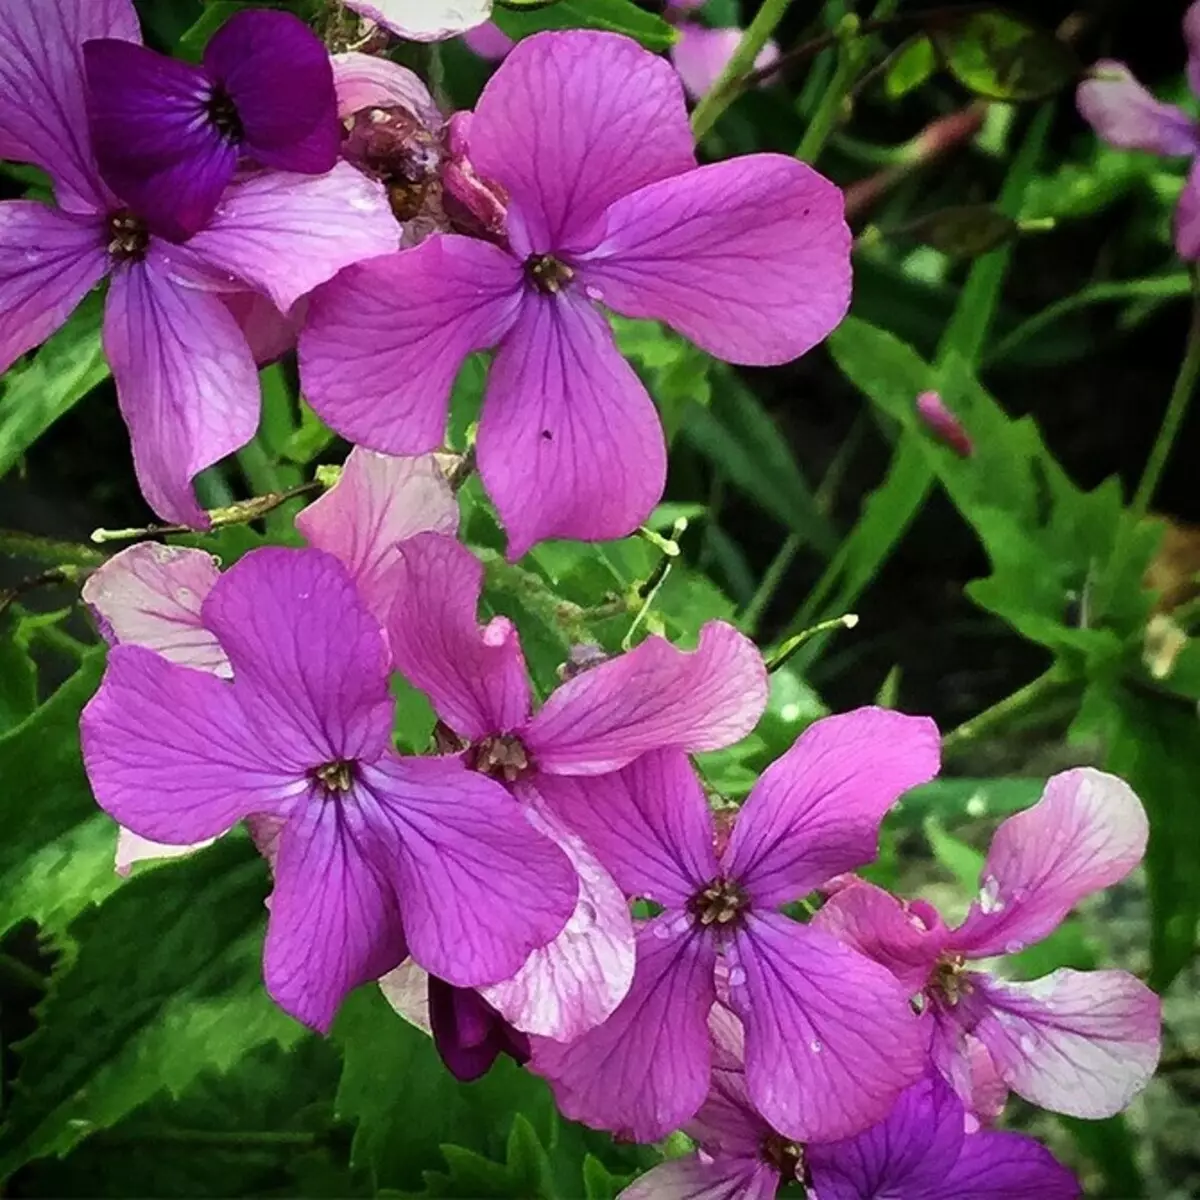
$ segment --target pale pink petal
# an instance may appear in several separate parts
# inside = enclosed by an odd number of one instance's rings
[[[635,965],[634,930],[624,895],[585,843],[551,814],[531,787],[519,790],[530,822],[563,850],[579,875],[579,900],[562,933],[544,947],[535,951],[511,980],[480,989],[480,993],[516,1030],[561,1041],[570,1041],[606,1020],[630,991]]]
[[[664,1162],[653,1168],[620,1193],[617,1200],[774,1200],[780,1185],[780,1176],[770,1165],[753,1158],[723,1158],[715,1161],[703,1159],[696,1154]]]
[[[348,568],[365,603],[382,625],[386,624],[396,592],[395,574],[400,557],[399,544],[420,533],[430,531],[453,536],[458,529],[459,509],[452,488],[434,456],[394,457],[355,447],[347,458],[337,483],[298,515],[294,523],[310,545],[334,555]]]
[[[934,777],[940,766],[940,737],[934,721],[869,706],[821,720],[810,726],[787,752],[763,773],[738,815],[723,860],[727,872],[741,883],[758,905],[775,906],[797,899],[832,877],[868,863],[876,857],[881,819],[905,791]]]
[[[228,677],[232,673],[225,654],[213,634],[201,623],[201,605],[220,575],[215,558],[203,551],[144,542],[123,550],[90,575],[82,588],[82,599],[92,609],[103,637],[112,644],[135,644],[151,649],[173,662]]]
[[[908,992],[886,969],[841,944],[827,934],[776,914],[751,913],[734,935],[729,949],[731,1003],[745,1026],[746,1074],[749,1094],[756,1108],[775,1130],[797,1140],[830,1141],[855,1134],[885,1117],[900,1092],[923,1074],[926,1058],[926,1033],[908,1003]]]
[[[379,979],[379,986],[385,998],[394,1011],[410,1023],[432,1037],[429,1008],[429,973],[409,959]]]
[[[470,740],[519,729],[528,718],[532,698],[517,630],[507,618],[497,617],[481,626],[476,615],[483,584],[483,568],[478,558],[451,537],[431,533],[417,535],[398,547],[398,562],[391,575],[396,596],[388,626],[395,667],[413,684],[427,693],[439,716],[453,731]]]
[[[931,1009],[932,1021],[930,1044],[931,1062],[953,1089],[965,1107],[967,1128],[971,1130],[994,1123],[1004,1111],[1009,1097],[1009,1088],[999,1074],[989,1049],[972,1033],[967,1032],[956,1008],[937,1005]]]
[[[689,96],[694,100],[698,100],[713,87],[725,69],[742,39],[743,31],[737,28],[711,28],[693,20],[678,25],[678,40],[671,49],[671,59]],[[779,49],[774,43],[768,42],[755,58],[754,69],[765,68],[779,58]]]
[[[561,1112],[567,1117],[635,1141],[654,1141],[677,1129],[701,1107],[711,1076],[711,1054],[706,1017],[714,1001],[713,974],[715,951],[712,939],[692,933],[689,921],[669,912],[647,923],[637,933],[637,966],[632,989],[608,1021],[568,1044],[534,1038],[531,1068],[549,1081]]]
[[[510,196],[509,235],[518,256],[579,248],[581,236],[612,202],[645,185],[686,171],[696,164],[681,83],[669,64],[625,37],[600,31],[545,32],[521,41],[498,68],[477,102],[471,136],[471,155],[478,173],[504,187]]]
[[[455,36],[487,20],[491,15],[493,0],[344,0],[346,7],[375,22],[402,38],[413,41],[436,41]]]
[[[108,268],[105,230],[99,219],[73,216],[32,201],[0,202],[0,373],[22,354],[38,345],[63,324],[84,296],[103,278]]]
[[[257,291],[241,290],[222,294],[222,299],[238,324],[256,362],[260,367],[275,362],[294,347],[300,330],[306,305],[304,301],[298,302],[289,314],[282,313],[270,299]]]
[[[650,751],[619,771],[587,778],[539,774],[532,784],[558,819],[579,834],[626,895],[643,897],[678,910],[719,873],[713,846],[712,821],[707,802],[690,761],[682,751]]]
[[[301,377],[306,397],[325,421],[349,440],[389,454],[420,454],[437,448],[442,442],[451,387],[467,354],[495,345],[517,317],[523,286],[520,264],[498,247],[478,240],[456,236],[433,236],[415,248],[350,267],[314,294],[299,345]]]
[[[249,442],[258,425],[259,391],[256,364],[234,319],[216,295],[183,287],[170,280],[153,246],[145,262],[124,267],[113,274],[105,314],[103,343],[117,387],[119,405],[131,435],[134,463],[141,491],[155,512],[166,520],[204,528],[208,520],[194,498],[191,481],[197,473]]]
[[[757,365],[779,364],[800,357],[838,326],[849,306],[851,282],[850,239],[841,190],[807,165],[785,155],[759,153],[705,166],[647,186],[614,202],[598,224],[593,248],[579,260],[579,279],[590,295],[625,316],[662,320],[712,354],[727,361]]]
[[[124,877],[129,875],[133,866],[139,862],[175,858],[189,855],[211,844],[216,839],[205,839],[198,842],[179,845],[157,842],[139,836],[128,829],[120,827],[118,833],[114,867],[117,874]]]
[[[1092,66],[1088,79],[1077,87],[1076,101],[1079,112],[1103,140],[1121,149],[1143,150],[1162,155],[1192,155],[1200,151],[1200,124],[1176,106],[1157,101],[1122,62],[1101,59]]]
[[[425,85],[416,74],[401,65],[384,58],[356,52],[346,52],[332,55],[332,61],[339,116],[344,118],[369,108],[404,108],[431,129],[439,128],[443,121],[441,113]]]
[[[989,1048],[1001,1076],[1014,1091],[1040,1107],[1078,1117],[1098,1120],[1122,1111],[1151,1078],[1159,1060],[1161,1031],[1161,1002],[1158,996],[1132,975],[1119,970],[1079,971],[1063,968],[1033,982],[1019,983],[972,975],[980,993],[975,1002],[982,1014],[973,1032]]]
[[[339,270],[363,259],[388,253],[399,245],[399,233],[383,186],[341,161],[325,175],[301,175],[275,171],[256,172],[230,184],[209,224],[187,242],[186,256],[198,258],[216,270],[227,272],[265,293],[285,314],[300,298],[333,277]]]
[[[1080,900],[1123,879],[1144,857],[1149,825],[1141,802],[1125,781],[1091,768],[1080,768],[1056,774],[1048,782],[1040,800],[1034,806],[1005,820],[995,832],[981,878],[981,891],[965,922],[951,935],[950,946],[974,957],[1016,952],[1048,935]]]
[[[606,661],[561,685],[550,697],[530,725],[526,738],[541,770],[558,774],[600,774],[617,769],[649,750],[674,746],[692,753],[718,749],[738,741],[755,726],[766,705],[768,682],[761,655],[751,641],[725,622],[713,621],[702,627],[695,651],[683,652],[656,635],[621,656]]]
[[[1175,244],[1177,251],[1182,258],[1188,261],[1200,261],[1200,160],[1192,166],[1176,209],[1174,224]]]
[[[594,541],[626,536],[647,518],[664,493],[666,469],[665,443],[659,416],[641,381],[616,349],[609,324],[591,303],[576,292],[554,295],[528,294],[516,325],[501,344],[492,364],[478,435],[478,462],[482,480],[508,534],[508,558],[515,561],[537,542],[558,537]]]

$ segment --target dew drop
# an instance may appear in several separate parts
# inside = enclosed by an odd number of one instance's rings
[[[1005,905],[999,894],[1000,890],[999,881],[993,876],[989,876],[984,881],[978,900],[978,904],[982,913],[989,915],[1002,911]]]
[[[732,967],[729,972],[728,980],[731,987],[738,987],[744,985],[746,981],[746,972],[741,967]]]
[[[814,1039],[809,1044],[810,1051],[814,1053],[821,1053],[823,1050],[823,1044],[821,1041]]]
[[[603,294],[600,288],[590,285],[585,288],[585,295],[594,302],[598,302],[602,300]]]

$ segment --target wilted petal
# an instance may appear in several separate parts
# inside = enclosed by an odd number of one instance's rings
[[[401,899],[404,928],[414,961],[447,982],[465,988],[495,983],[515,975],[532,951],[552,941],[565,926],[578,898],[578,879],[567,857],[554,843],[533,829],[519,806],[501,784],[465,768],[457,758],[401,759],[391,755],[360,769],[362,786],[377,800],[370,817]]]
[[[157,842],[142,837],[123,827],[118,830],[114,867],[118,875],[124,877],[129,875],[134,865],[140,862],[187,856],[211,844],[215,839],[205,839],[198,842],[179,845]]]
[[[298,514],[294,523],[310,545],[334,555],[348,568],[361,596],[380,623],[386,625],[396,593],[395,574],[400,557],[398,544],[428,530],[453,536],[458,528],[459,510],[454,494],[434,456],[394,457],[355,447],[347,458],[337,484]]]
[[[921,1076],[925,1063],[925,1034],[908,1004],[908,993],[887,970],[844,946],[825,933],[775,914],[752,913],[735,933],[730,947],[730,1002],[745,1026],[746,1072],[749,1096],[768,1123],[781,1134],[801,1140],[830,1141],[857,1133],[884,1117],[902,1090]]]
[[[1064,968],[1033,982],[1019,983],[971,975],[979,993],[971,1007],[982,1014],[973,1032],[988,1048],[1002,1077],[1013,1090],[1031,1102],[1049,1110],[1090,1119],[1106,1118],[1122,1111],[1151,1078],[1160,1056],[1161,1000],[1133,975],[1117,970],[1083,972]]]
[[[700,1108],[710,1081],[711,1056],[706,1019],[714,1001],[713,974],[715,951],[711,938],[693,933],[686,921],[681,928],[679,913],[667,913],[650,921],[637,932],[637,968],[631,990],[612,1016],[603,1024],[568,1044],[534,1039],[532,1069],[549,1080],[561,1112],[570,1119],[640,1142],[657,1140],[676,1129]]]
[[[487,20],[492,12],[493,0],[345,0],[346,7],[375,22],[402,38],[414,41],[436,41],[455,36]]]
[[[975,1200],[1074,1200],[1082,1194],[1075,1175],[1054,1158],[1050,1151],[1029,1137],[1010,1132],[984,1130],[968,1135],[964,1140],[958,1160],[940,1179],[934,1180],[914,1200],[961,1200],[965,1196]]]
[[[144,542],[123,550],[90,575],[82,588],[82,599],[92,609],[101,633],[110,644],[135,644],[154,650],[172,662],[226,676],[232,674],[226,655],[213,634],[202,623],[200,607],[219,577],[216,559],[203,551]]]
[[[860,867],[876,858],[881,819],[905,791],[934,777],[940,765],[940,737],[933,721],[870,706],[814,722],[782,757],[763,773],[737,817],[723,861],[729,874],[744,886],[758,906],[775,906],[798,898],[837,874]]]
[[[1174,225],[1175,245],[1180,257],[1188,261],[1200,261],[1200,162],[1196,162],[1191,169],[1176,209]]]
[[[975,957],[1014,952],[1048,935],[1080,900],[1121,880],[1137,865],[1145,851],[1149,825],[1140,800],[1123,780],[1091,768],[1080,768],[1053,775],[1036,805],[1005,820],[995,832],[981,876],[981,891],[965,922],[951,935],[950,946]]]
[[[409,959],[379,979],[380,989],[390,1006],[404,1019],[432,1037],[429,1009],[429,973]]]
[[[443,122],[442,115],[426,86],[415,73],[394,62],[371,55],[355,52],[333,54],[332,60],[339,116],[347,117],[366,109],[401,107],[409,111],[430,129],[439,128]]]
[[[476,105],[471,137],[471,155],[479,174],[502,185],[510,196],[509,234],[519,256],[594,245],[594,240],[580,244],[580,238],[611,203],[641,187],[687,170],[696,164],[680,80],[667,62],[649,53],[631,39],[611,33],[572,31],[541,33],[520,42],[492,76]]]
[[[753,1158],[705,1160],[696,1154],[661,1163],[642,1176],[619,1194],[618,1200],[774,1200],[780,1185],[780,1175],[770,1165]]]
[[[451,537],[433,533],[414,536],[397,549],[397,564],[391,576],[395,598],[388,627],[395,666],[409,681],[426,692],[441,719],[457,734],[471,740],[520,728],[528,718],[531,702],[528,679],[517,630],[507,618],[497,616],[483,626],[478,623],[477,610],[483,586],[483,566],[473,554]]]
[[[519,262],[494,245],[459,236],[433,236],[414,249],[357,264],[314,293],[299,346],[301,376],[305,395],[322,418],[346,438],[382,452],[416,455],[437,448],[442,442],[451,387],[467,355],[495,344],[510,327],[520,306],[522,278]]]
[[[33,201],[0,202],[0,372],[6,370],[20,355],[37,346],[62,325],[85,295],[102,279],[108,268],[103,223],[94,217],[75,217]]]
[[[662,320],[714,355],[731,362],[761,365],[784,363],[802,355],[827,336],[843,319],[851,299],[850,237],[841,190],[807,165],[785,155],[760,153],[706,166],[650,185],[613,203],[597,226],[590,251],[580,259],[580,281],[596,299],[625,316]]]
[[[761,655],[751,641],[725,622],[713,621],[703,626],[695,651],[680,651],[664,639],[653,635],[630,651],[586,671],[557,688],[530,725],[526,740],[542,770],[558,774],[602,774],[619,768],[649,750],[672,747],[694,752],[718,749],[736,742],[753,728],[766,705],[768,683]]]
[[[1079,112],[1103,140],[1118,148],[1140,150],[1162,155],[1191,155],[1200,151],[1200,124],[1177,107],[1156,100],[1122,62],[1101,59],[1092,66],[1089,78],[1078,86],[1075,96]]]
[[[528,1061],[530,1053],[528,1037],[513,1028],[475,989],[456,988],[432,976],[429,980],[429,1012],[432,1035],[439,1054],[449,1071],[461,1082],[471,1082],[485,1075],[500,1054],[507,1054],[522,1066]]]

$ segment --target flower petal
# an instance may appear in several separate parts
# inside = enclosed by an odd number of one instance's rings
[[[974,957],[1016,952],[1048,935],[1080,900],[1123,879],[1144,856],[1149,824],[1140,801],[1124,780],[1091,768],[1080,768],[1053,775],[1036,805],[1005,820],[996,831],[983,869],[980,894],[963,924],[951,934],[950,947]]]
[[[619,1194],[618,1200],[774,1200],[780,1186],[780,1174],[768,1164],[753,1158],[723,1158],[709,1162],[694,1154],[662,1162],[636,1180]]]
[[[407,952],[393,887],[363,852],[362,844],[369,836],[367,824],[352,792],[345,799],[332,802],[310,794],[299,814],[284,826],[273,868],[274,880],[264,957],[264,972],[268,993],[286,1012],[320,1032],[327,1032],[343,999],[355,987],[378,978],[402,962]]]
[[[410,958],[379,979],[379,985],[382,993],[393,1010],[411,1024],[432,1037],[429,1008],[429,974]]]
[[[463,41],[473,54],[488,61],[500,62],[512,50],[516,42],[506,34],[493,21],[489,21],[463,34]]]
[[[799,357],[825,338],[841,321],[850,305],[850,238],[841,190],[805,164],[785,155],[759,154],[705,166],[650,185],[615,202],[604,215],[596,246],[579,260],[580,282],[607,306],[627,316],[662,320],[714,355],[731,362],[759,365],[779,364]]]
[[[386,860],[400,897],[405,931],[414,961],[447,982],[463,988],[491,984],[513,977],[533,951],[553,940],[564,927],[576,904],[579,882],[566,854],[529,824],[521,808],[499,783],[465,768],[457,758],[401,759],[391,755],[361,769],[364,786],[377,800],[371,816],[377,838],[387,846]]]
[[[518,1031],[568,1042],[605,1021],[626,996],[632,982],[635,964],[634,933],[626,898],[584,842],[552,815],[532,788],[521,789],[527,819],[566,854],[579,877],[579,896],[575,909],[561,933],[552,942],[534,952],[511,980],[480,989],[480,995]]]
[[[145,542],[127,548],[110,559],[87,579],[82,590],[82,600],[91,608],[103,636],[111,644],[133,644],[152,649],[170,661],[226,677],[233,674],[225,654],[213,634],[201,623],[201,604],[220,576],[215,558],[203,551]]]
[[[493,0],[354,0],[345,0],[345,6],[382,26],[401,38],[413,41],[437,41],[456,36],[487,20],[492,12]]]
[[[131,0],[0,0],[0,94],[6,98],[0,110],[0,158],[35,164],[51,173],[60,205],[71,211],[93,213],[106,209],[111,199],[97,172],[88,135],[82,46],[90,38],[114,38],[140,43],[138,20]]]
[[[345,568],[334,558],[318,550],[265,547],[248,553],[219,578],[201,607],[204,623],[216,636],[233,666],[234,686],[262,741],[280,761],[290,762],[301,772],[330,762],[377,758],[390,745],[393,705],[388,689],[390,666],[382,630],[366,608]]]
[[[117,875],[125,877],[130,874],[133,866],[139,862],[182,857],[189,855],[212,844],[217,839],[207,838],[195,843],[176,845],[158,842],[140,836],[121,826],[118,831],[114,868]]]
[[[1200,124],[1178,107],[1156,100],[1123,63],[1111,60],[1100,60],[1091,67],[1090,77],[1079,85],[1076,92],[1076,104],[1081,115],[1104,141],[1121,149],[1142,150],[1165,156],[1197,154],[1200,150]]]
[[[262,367],[278,360],[295,346],[306,305],[302,300],[287,314],[282,313],[273,302],[260,292],[249,290],[222,293],[222,301],[233,316],[249,346],[257,366]]]
[[[327,49],[306,23],[291,13],[261,9],[237,11],[212,37],[204,52],[204,66],[212,77],[221,85],[235,106],[244,137],[242,148],[259,163],[280,170],[322,175],[332,169],[338,157],[342,131],[338,118],[332,67]]]
[[[348,266],[370,256],[386,254],[398,244],[398,231],[383,187],[345,163],[318,177],[270,171],[247,175],[230,185],[210,222],[186,245],[187,256],[203,259],[210,267],[232,274],[268,295],[285,314],[300,298]]]
[[[502,342],[493,361],[477,440],[480,475],[509,537],[508,558],[515,561],[538,541],[561,536],[592,541],[626,536],[647,518],[664,491],[666,468],[665,442],[658,414],[642,383],[615,347],[610,326],[589,301],[574,293],[528,296],[515,326]]]
[[[930,1061],[953,1089],[965,1107],[969,1129],[992,1125],[1003,1112],[1009,1097],[1009,1086],[1001,1079],[988,1048],[964,1026],[972,1024],[968,1012],[937,1004],[931,1009],[932,1025],[930,1044]]]
[[[647,923],[637,933],[637,966],[631,990],[612,1016],[603,1024],[568,1044],[534,1038],[531,1069],[549,1080],[560,1111],[569,1118],[634,1141],[654,1141],[675,1130],[701,1107],[711,1076],[711,1053],[706,1020],[715,998],[713,979],[715,949],[712,939],[692,933],[689,922],[680,928],[678,914],[666,914]]]
[[[580,239],[611,203],[641,187],[695,167],[695,157],[682,88],[671,66],[626,37],[600,31],[545,32],[520,41],[495,72],[476,105],[471,135],[471,156],[478,173],[504,187],[510,196],[509,233],[515,252],[522,257],[532,252],[568,251],[594,244]]]
[[[519,263],[495,245],[459,236],[432,236],[416,248],[357,264],[314,293],[299,344],[301,376],[306,397],[326,422],[350,440],[390,454],[419,454],[439,447],[443,439],[450,389],[467,354],[495,345],[516,318],[522,286]]]
[[[371,55],[355,52],[333,54],[332,62],[339,117],[347,117],[369,108],[404,107],[430,129],[440,128],[443,123],[442,115],[426,86],[415,73],[394,62]]]
[[[991,1053],[1001,1077],[1017,1094],[1046,1109],[1088,1119],[1104,1118],[1122,1111],[1152,1077],[1160,1054],[1161,1002],[1158,996],[1132,975],[1116,970],[1082,972],[1064,968],[1033,982],[1017,983],[971,974],[980,994],[975,1002],[983,1012],[973,1031]]]
[[[940,765],[940,737],[933,721],[868,706],[814,722],[782,757],[763,773],[737,817],[723,861],[729,874],[738,879],[759,906],[776,906],[796,899],[834,876],[866,864],[876,857],[881,819],[905,791],[934,777]]]
[[[471,1082],[485,1075],[502,1052],[508,1055],[521,1066],[528,1061],[530,1053],[528,1038],[508,1024],[476,990],[454,987],[430,975],[429,980],[429,1010],[432,1035],[437,1050],[445,1066],[459,1082]]]
[[[458,528],[459,512],[454,493],[433,455],[414,457],[392,457],[355,447],[347,458],[337,484],[298,514],[294,523],[310,545],[338,557],[350,573],[363,600],[380,623],[386,625],[396,592],[396,572],[400,558],[399,543],[428,531],[454,536]]]
[[[737,28],[711,28],[696,21],[684,21],[677,25],[678,39],[671,49],[671,60],[689,96],[694,100],[698,100],[715,85],[742,40],[743,31]],[[778,46],[769,41],[757,55],[754,64],[756,70],[764,68],[777,60],[779,56]]]
[[[76,217],[33,201],[0,202],[0,372],[4,371],[21,355],[39,345],[65,322],[80,301],[104,276],[108,268],[104,227],[96,218]]]
[[[149,504],[161,518],[203,528],[209,522],[192,493],[191,481],[196,474],[250,441],[258,424],[259,388],[255,362],[235,321],[217,296],[175,284],[164,271],[154,246],[145,262],[114,271],[106,306],[103,343],[117,387],[120,408],[130,432],[139,485]]]
[[[187,845],[220,835],[248,814],[283,812],[304,784],[269,760],[231,686],[209,673],[179,666],[140,646],[120,645],[110,650],[106,673],[99,689],[82,713],[81,729],[84,763],[98,804],[121,824],[144,838],[173,845]]]
[[[529,681],[517,631],[509,619],[497,616],[481,627],[476,616],[483,585],[483,566],[473,554],[451,537],[441,534],[418,534],[397,547],[396,565],[391,577],[395,598],[388,626],[395,666],[410,682],[427,693],[440,718],[456,733],[472,742],[488,735],[516,731],[528,720],[531,703]]]
[[[1174,224],[1174,237],[1176,249],[1182,259],[1193,262],[1200,259],[1200,161],[1197,161],[1190,171],[1176,209]]]
[[[579,835],[628,897],[644,897],[673,909],[683,909],[690,898],[718,874],[718,866],[713,847],[713,822],[694,769],[684,752],[651,750],[620,771],[594,777],[576,778],[539,774],[532,784],[557,818]]]
[[[695,651],[680,651],[664,639],[653,635],[627,653],[602,663],[564,683],[552,694],[530,725],[526,739],[541,770],[557,774],[602,774],[619,768],[649,750],[673,747],[692,753],[722,748],[739,740],[755,726],[766,705],[768,682],[761,656],[753,643],[729,624],[715,620],[702,627]]]
[[[238,147],[217,128],[207,114],[213,87],[204,69],[163,55],[146,47],[119,39],[96,39],[84,44],[83,57],[87,75],[89,128],[98,166],[106,184],[156,232],[179,241],[197,232],[213,214],[237,167]]]
[[[752,912],[730,942],[730,1003],[745,1025],[747,1087],[753,1103],[770,1125],[783,1135],[805,1141],[829,1141],[853,1135],[884,1118],[901,1091],[920,1077],[925,1067],[926,1043],[924,1032],[908,1003],[908,993],[886,969],[835,941],[831,936],[773,913]]]
[[[934,1181],[913,1200],[957,1200],[969,1196],[973,1200],[1074,1200],[1081,1195],[1080,1186],[1072,1172],[1058,1162],[1051,1153],[1032,1138],[1011,1132],[985,1130],[966,1136],[958,1160],[941,1179]]]

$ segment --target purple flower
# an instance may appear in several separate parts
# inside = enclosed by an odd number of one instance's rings
[[[1196,158],[1200,153],[1200,123],[1176,106],[1158,101],[1140,84],[1124,63],[1103,59],[1093,65],[1088,79],[1077,88],[1077,107],[1101,138],[1120,149],[1144,150],[1157,155]],[[1176,210],[1175,243],[1179,256],[1189,260],[1200,260],[1200,161],[1194,164]],[[1189,6],[1183,18],[1183,31],[1188,50],[1187,77],[1193,93],[1200,97],[1200,1]]]
[[[929,391],[919,395],[915,403],[918,416],[936,439],[953,450],[959,458],[968,458],[973,454],[974,448],[971,439],[959,420],[945,404],[938,392]]]
[[[503,60],[517,43],[493,22],[489,21],[463,33],[463,41],[475,55],[486,60],[497,62]]]
[[[105,275],[111,278],[104,323],[104,344],[131,439],[139,484],[151,507],[164,519],[202,527],[208,522],[189,486],[195,474],[251,440],[257,426],[259,389],[254,354],[224,300],[233,292],[260,292],[284,313],[304,294],[348,263],[395,247],[396,229],[381,189],[345,165],[317,178],[265,171],[232,183],[211,222],[182,247],[152,235],[145,221],[111,193],[97,172],[87,134],[81,46],[90,38],[119,38],[134,44],[140,38],[130,0],[0,0],[0,90],[7,98],[0,110],[0,156],[35,164],[50,172],[60,207],[25,200],[0,203],[0,371],[48,337]]]
[[[1000,1112],[1008,1088],[1043,1108],[1085,1118],[1104,1118],[1122,1110],[1153,1074],[1159,1055],[1161,1004],[1158,996],[1133,976],[1120,970],[1080,971],[1063,968],[1032,982],[1014,982],[967,968],[970,960],[1016,953],[1049,935],[1080,900],[1124,878],[1143,857],[1148,825],[1138,797],[1120,779],[1092,769],[1076,769],[1053,776],[1037,805],[1004,821],[996,831],[983,871],[980,894],[962,925],[949,930],[931,906],[919,901],[906,906],[874,885],[856,881],[836,892],[815,918],[816,924],[890,968],[911,994],[922,994],[933,1029],[933,1060],[978,1118],[989,1120]]]
[[[493,0],[344,0],[345,6],[402,38],[415,41],[438,41],[461,34],[487,21],[492,12]]]
[[[562,823],[549,800],[562,788],[602,803],[607,793],[603,778],[647,751],[669,745],[697,752],[729,745],[751,730],[766,706],[767,682],[761,658],[752,643],[727,624],[713,622],[703,628],[697,650],[684,654],[657,636],[559,686],[536,713],[517,632],[505,617],[496,617],[481,628],[476,619],[484,571],[472,554],[451,538],[425,533],[402,543],[389,630],[396,668],[429,697],[450,738],[465,743],[462,759],[478,772],[504,782],[536,827],[560,845],[580,875],[580,902],[559,939],[535,953],[511,980],[483,989],[484,999],[520,1031],[566,1041],[604,1020],[624,998],[633,977],[633,933],[626,900],[581,836]]]
[[[732,58],[743,36],[743,31],[737,27],[713,28],[691,16],[693,11],[703,6],[703,0],[668,0],[665,16],[676,24],[678,39],[671,49],[671,59],[689,96],[696,101],[712,89]],[[774,42],[768,42],[756,57],[754,68],[760,69],[778,60],[779,50]]]
[[[468,353],[496,346],[478,434],[479,472],[508,532],[511,558],[547,537],[602,539],[625,535],[647,516],[663,491],[666,461],[662,429],[650,397],[617,350],[599,302],[630,317],[662,319],[717,357],[745,364],[783,363],[802,354],[827,335],[845,313],[850,287],[849,239],[839,190],[808,167],[785,155],[764,154],[697,168],[680,84],[671,68],[627,38],[605,33],[552,31],[523,40],[488,81],[470,128],[470,158],[478,174],[502,188],[508,198],[507,247],[455,236],[434,236],[415,249],[378,258],[346,271],[315,295],[299,345],[306,395],[327,422],[351,440],[391,453],[423,453],[442,442],[451,385]]]
[[[721,852],[714,850],[714,821],[691,766],[679,750],[646,754],[618,773],[589,781],[586,790],[566,777],[543,782],[542,792],[553,812],[581,835],[627,895],[648,899],[665,910],[637,931],[637,969],[629,994],[605,1024],[565,1046],[535,1039],[533,1068],[549,1080],[564,1114],[642,1142],[661,1138],[696,1114],[710,1086],[711,1054],[707,1025],[715,1000],[718,957],[728,965],[729,1002],[745,1026],[747,1088],[755,1106],[775,1128],[792,1138],[826,1140],[852,1135],[885,1116],[894,1100],[924,1069],[928,1045],[904,989],[888,972],[823,931],[793,920],[776,911],[841,872],[875,857],[880,820],[900,794],[937,773],[939,738],[932,721],[869,707],[817,722],[759,779]]]
[[[293,14],[267,10],[248,10],[236,14],[210,39],[200,66],[172,59],[122,37],[90,40],[82,48],[88,87],[88,116],[94,150],[102,178],[156,233],[180,241],[198,232],[210,220],[242,157],[258,165],[305,174],[325,174],[336,164],[342,131],[337,119],[330,57],[319,39]]]
[[[84,764],[100,806],[141,837],[180,845],[218,836],[246,817],[269,817],[280,823],[264,958],[266,985],[275,1002],[303,1022],[325,1031],[348,991],[393,969],[407,955],[456,986],[477,986],[509,978],[533,951],[558,935],[576,902],[578,883],[566,855],[536,831],[500,785],[452,757],[416,759],[397,756],[391,748],[390,666],[385,637],[342,563],[320,550],[254,550],[216,580],[200,607],[201,621],[228,659],[232,680],[180,665],[140,645],[113,646],[101,687],[84,712],[81,724]]]

